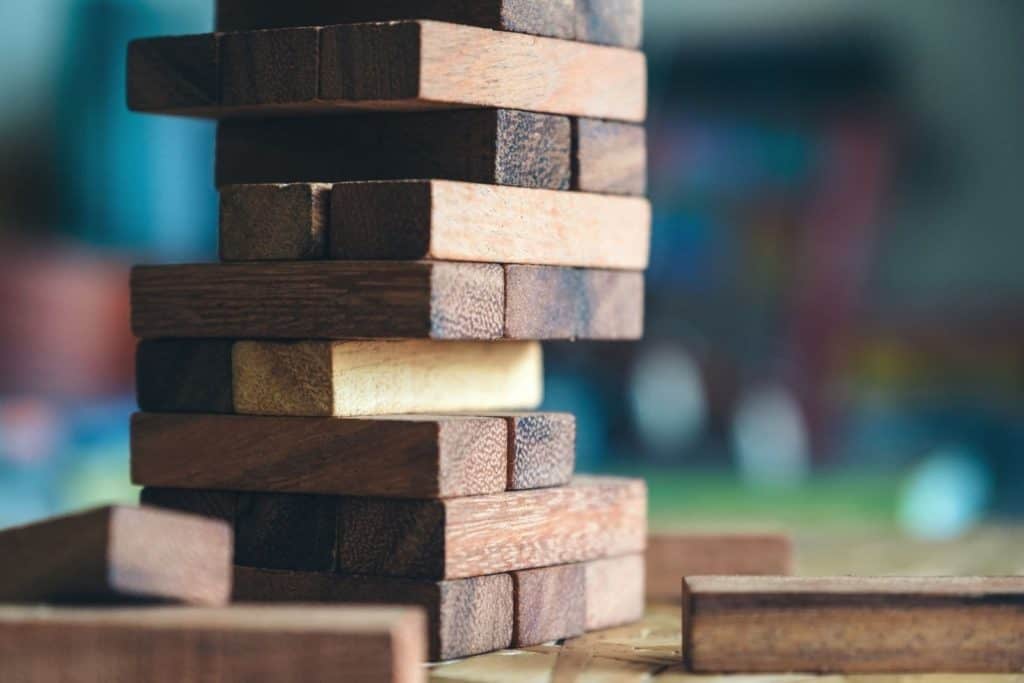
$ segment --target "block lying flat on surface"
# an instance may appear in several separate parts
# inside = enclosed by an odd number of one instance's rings
[[[435,581],[391,578],[344,576],[326,573],[273,571],[242,567],[235,567],[234,600],[241,602],[267,603],[288,602],[311,603],[406,604],[420,607],[426,612],[430,660],[443,660],[459,658],[509,647],[512,642],[513,626],[513,593],[511,576],[502,574],[449,581]]]
[[[586,567],[578,563],[518,571],[511,574],[515,598],[515,622],[512,646],[518,648],[541,644],[549,641],[578,636],[584,632],[586,613]]]
[[[897,578],[687,577],[684,581],[683,624],[683,659],[688,668],[700,672],[820,672],[825,673],[1018,672],[1024,669],[1024,577],[1000,578],[962,577]]]
[[[140,342],[136,351],[136,383],[138,405],[144,411],[155,411],[227,413],[233,412],[231,361],[232,342],[228,340],[204,340],[200,342],[185,340],[151,340]]]
[[[56,681],[145,681],[157,683],[188,681],[310,683],[344,680],[389,683],[422,683],[427,679],[422,664],[426,655],[425,618],[419,609],[388,607],[326,607],[305,605],[292,607],[234,606],[225,608],[159,607],[88,609],[29,607],[0,607],[0,680],[33,683]]]
[[[500,337],[503,331],[504,279],[502,268],[496,265],[404,263],[282,263],[185,265],[136,267],[132,273],[132,319],[134,332],[140,338],[296,338],[300,339],[347,338],[381,338],[490,339]]]
[[[225,604],[230,597],[232,537],[230,529],[221,522],[162,511],[124,507],[106,507],[0,531],[0,602],[100,602],[169,601],[213,605]]]
[[[450,579],[592,560],[642,551],[646,532],[646,488],[640,480],[590,477],[577,479],[568,487],[514,492],[437,501],[421,501],[345,498],[339,508],[339,570],[343,573]]]
[[[216,148],[216,184],[327,182],[433,178],[479,183],[569,190],[571,178],[571,125],[567,117],[492,109],[417,113],[229,121],[218,125]]]
[[[439,342],[424,340],[372,342],[237,342],[232,352],[235,412],[254,415],[347,416],[529,409],[539,406],[543,392],[543,363],[540,343],[532,342]]]
[[[332,190],[331,257],[337,259],[432,260],[555,265],[642,270],[648,265],[651,221],[650,205],[645,199],[444,181],[397,181],[337,184]]]
[[[573,172],[572,189],[588,192],[624,195],[644,195],[647,190],[647,165],[646,132],[642,125],[576,118],[572,120],[573,140]]]
[[[576,25],[574,33],[576,40],[635,48],[641,46],[643,35],[643,0],[576,0]]]
[[[220,257],[222,261],[257,261],[322,259],[326,257],[330,201],[330,185],[300,183],[296,184],[262,184],[225,186],[220,193]]]
[[[218,65],[219,57],[218,39],[212,34],[136,40],[129,43],[127,63],[127,97],[131,107],[143,111],[158,111],[170,114],[199,115],[216,110],[220,101],[220,89]]]
[[[643,617],[645,606],[644,575],[644,557],[641,553],[593,561],[585,564],[586,602],[585,631],[590,631],[610,628],[638,621]]]
[[[719,575],[787,575],[793,572],[793,544],[791,538],[783,534],[652,534],[648,540],[646,553],[647,583],[647,598],[653,600],[678,603],[682,596],[680,579],[684,576]]]

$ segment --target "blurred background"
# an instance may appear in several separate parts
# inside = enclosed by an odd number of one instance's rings
[[[646,46],[651,65],[650,171],[655,224],[647,306],[647,339],[639,344],[554,344],[547,349],[547,407],[578,414],[580,469],[644,475],[650,483],[652,526],[850,530],[940,542],[1012,523],[1024,516],[1024,269],[1019,266],[1021,198],[1024,193],[1024,40],[1024,3],[1014,0],[648,0]],[[213,124],[131,114],[124,108],[124,44],[136,36],[210,31],[213,0],[35,0],[30,3],[0,3],[0,85],[9,95],[0,108],[0,527],[105,500],[136,500],[128,479],[128,417],[133,409],[133,343],[128,326],[128,270],[131,263],[216,260],[217,197],[212,184]]]

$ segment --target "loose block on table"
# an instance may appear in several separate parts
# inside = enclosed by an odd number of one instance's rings
[[[646,132],[642,125],[578,118],[572,120],[573,149],[572,164],[573,170],[572,189],[586,192],[622,195],[644,195],[647,190],[647,165]]]
[[[587,607],[586,569],[585,564],[577,563],[511,572],[515,601],[515,619],[512,646],[516,648],[526,647],[580,635],[584,632]]]
[[[330,202],[330,184],[298,183],[294,184],[270,184],[232,185],[221,188],[219,229],[220,241],[220,257],[222,261],[263,261],[319,259],[326,258]]]
[[[328,182],[433,178],[502,185],[568,190],[571,182],[571,124],[567,117],[499,109],[479,109],[473,110],[230,121],[219,124],[216,139],[216,185],[263,183]]]
[[[793,540],[785,534],[678,534],[660,533],[649,536],[646,550],[647,596],[651,600],[678,603],[682,596],[680,579],[684,576],[719,575],[787,575],[793,572]]]
[[[132,482],[144,486],[212,490],[374,496],[406,498],[444,498],[564,485],[571,479],[575,448],[575,421],[571,415],[556,413],[517,414],[504,416],[392,416],[353,419],[157,413],[139,413],[133,416],[131,435]]]
[[[698,672],[818,672],[823,673],[1018,672],[1024,669],[1024,577],[921,577],[917,578],[875,577],[796,578],[792,577],[715,577],[687,577],[683,582],[683,659],[688,668]]]
[[[585,631],[599,630],[619,626],[640,620],[643,616],[645,605],[644,580],[645,582],[644,557],[641,553],[597,560],[586,563],[586,606]]]
[[[648,264],[651,221],[650,204],[646,199],[435,180],[345,183],[334,185],[331,196],[330,256],[337,259],[430,260],[555,265],[634,270],[643,270]]]
[[[127,507],[106,507],[0,531],[0,602],[111,602],[166,601],[213,605],[227,603],[230,594],[232,541],[230,528],[221,522],[162,511]]]
[[[371,683],[422,683],[427,679],[422,664],[426,656],[425,618],[420,610],[407,607],[325,607],[305,605],[292,607],[236,606],[221,608],[181,607],[149,607],[106,609],[84,609],[36,607],[0,607],[0,680],[24,683],[47,683],[53,681],[146,681],[152,683],[179,683],[183,681],[217,681],[221,683],[251,683],[258,680],[279,683],[327,683],[343,679]]]

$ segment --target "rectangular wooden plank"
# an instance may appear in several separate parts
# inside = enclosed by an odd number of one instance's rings
[[[222,261],[284,261],[321,259],[326,258],[330,203],[330,186],[325,184],[296,183],[292,184],[270,184],[232,185],[221,188],[219,229],[220,257]]]
[[[0,531],[0,602],[116,602],[165,601],[212,605],[227,604],[231,589],[230,569],[232,541],[230,528],[221,522],[162,511],[125,507],[105,507]]]
[[[424,340],[373,342],[237,342],[233,348],[234,407],[237,413],[255,415],[323,416],[339,417],[389,414],[532,409],[538,407],[543,395],[543,367],[541,345],[535,342],[439,342]]]
[[[515,599],[515,611],[513,647],[521,648],[580,635],[584,632],[587,608],[586,569],[583,564],[578,563],[511,572]]]
[[[219,124],[216,142],[216,185],[264,183],[329,182],[434,178],[469,182],[562,190],[571,187],[571,125],[567,117],[506,110],[476,110],[230,121]]]
[[[576,0],[576,18],[574,35],[577,40],[633,48],[640,48],[643,38],[643,0]]]
[[[512,339],[554,339],[635,340],[642,338],[644,317],[644,280],[641,272],[578,269],[534,266],[511,265],[506,267],[505,337]]]
[[[767,577],[718,577],[688,577],[684,580],[683,639],[684,664],[696,672],[739,672],[750,673],[795,671],[829,673],[1018,672],[1024,669],[1024,578],[938,577],[916,578],[833,577],[823,578]]]
[[[578,118],[572,120],[573,142],[573,172],[572,189],[586,192],[644,196],[647,190],[647,164],[646,131],[642,125]]]
[[[641,553],[622,556],[592,561],[585,564],[586,600],[585,630],[590,631],[611,628],[638,621],[644,616],[645,598],[644,582],[645,578],[644,557]]]
[[[433,260],[576,266],[596,268],[643,270],[649,262],[651,208],[646,199],[435,180],[412,181],[343,183],[333,186],[331,197],[330,257],[337,259],[402,260],[429,259]]]
[[[504,279],[501,267],[492,265],[421,263],[264,263],[256,264],[214,264],[135,267],[131,275],[133,329],[139,338],[258,338],[337,339],[382,338],[485,339],[500,338],[503,327]]]
[[[221,34],[207,38],[190,36],[187,41],[212,40],[219,50],[219,105],[210,108],[207,93],[179,86],[169,107],[160,107],[162,98],[135,97],[148,92],[147,85],[134,82],[149,73],[170,74],[175,82],[182,81],[180,53],[187,47],[175,38],[160,38],[158,47],[145,40],[132,42],[128,61],[143,59],[143,66],[129,64],[129,107],[137,111],[228,118],[251,115],[321,114],[364,110],[416,111],[430,109],[504,108],[544,113],[638,122],[646,118],[647,61],[641,51],[485,29],[473,26],[427,20],[412,20],[396,22],[364,23]],[[208,81],[208,67],[196,70]],[[169,65],[159,61],[167,54]]]
[[[420,609],[405,607],[327,607],[305,606],[233,606],[225,608],[181,607],[148,607],[128,609],[85,609],[37,607],[0,607],[0,680],[22,683],[49,683],[53,681],[146,681],[150,683],[178,683],[185,681],[319,683],[344,679],[372,683],[425,683],[426,671],[422,664],[426,654],[425,619]]]
[[[216,110],[220,103],[219,60],[219,46],[217,37],[213,34],[196,35],[134,40],[129,43],[127,62],[127,100],[131,108],[141,111],[157,111],[169,114],[200,115]]]
[[[576,479],[569,487],[515,492],[437,501],[421,501],[344,498],[339,510],[339,569],[342,573],[451,579],[590,560],[642,551],[646,532],[646,488],[641,480],[590,477]]]
[[[449,581],[436,581],[363,576],[344,576],[329,573],[280,571],[235,567],[234,596],[235,602],[270,603],[334,603],[415,605],[424,610],[427,618],[428,656],[433,661],[455,659],[509,647],[512,641],[513,627],[513,593],[511,576],[502,574]]]
[[[142,410],[158,412],[169,411],[228,413],[233,411],[231,360],[232,341],[227,340],[150,340],[139,342],[136,352],[136,383],[138,404]]]
[[[680,579],[684,576],[723,575],[787,575],[793,573],[793,540],[785,534],[679,534],[660,533],[651,535],[648,539],[646,555],[646,587],[648,600],[678,604],[682,596]]]

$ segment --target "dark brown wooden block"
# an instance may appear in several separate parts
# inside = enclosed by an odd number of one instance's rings
[[[224,521],[233,529],[237,520],[241,493],[225,491],[187,490],[185,489],[147,487],[140,492],[140,503],[144,505],[178,511]]]
[[[580,635],[584,632],[586,616],[586,570],[584,564],[572,564],[512,572],[515,601],[515,624],[513,638],[513,647],[526,647]]]
[[[0,607],[0,680],[13,683],[144,681],[151,683],[180,683],[184,681],[216,681],[220,683],[325,683],[343,680],[389,683],[425,683],[427,670],[421,665],[426,655],[425,618],[419,609],[387,607],[322,607],[305,605],[300,607],[237,606],[212,608],[186,607],[142,607],[111,609],[52,608],[36,607]]]
[[[231,531],[225,524],[195,517],[148,509],[121,507],[107,507],[0,531],[0,602],[112,602],[167,601],[215,605],[228,603],[231,587]]]
[[[686,667],[699,672],[771,673],[797,671],[812,673],[1018,672],[1024,669],[1024,578],[968,577],[957,578],[841,577],[820,578],[816,577],[686,577],[683,588],[683,656]]]
[[[218,40],[214,34],[135,40],[129,43],[127,65],[127,96],[129,109],[140,111],[160,111],[171,114],[186,114],[201,115],[215,111],[220,102],[220,89],[218,65]]]
[[[501,337],[503,322],[504,282],[500,266],[468,264],[306,262],[302,263],[222,264],[136,267],[132,274],[132,317],[134,333],[141,338],[274,338],[327,339],[393,338],[490,339]]]
[[[506,267],[506,298],[505,337],[513,339],[559,339],[634,340],[642,337],[644,314],[644,275],[639,272],[612,271],[513,265]]]
[[[451,579],[568,563],[638,552],[644,548],[646,529],[646,488],[641,480],[591,477],[576,479],[569,487],[505,493],[437,501],[421,501],[345,498],[339,507],[339,570],[343,573]]]
[[[576,438],[576,422],[573,414],[561,413],[523,413],[506,416],[510,452],[508,462],[508,490],[522,490],[566,485],[571,478],[575,464]]]
[[[232,342],[221,340],[155,340],[139,342],[136,353],[136,383],[138,404],[142,410],[158,412],[190,412],[229,413],[233,411],[231,359]]]
[[[647,165],[646,132],[642,125],[578,118],[572,120],[573,140],[573,189],[587,192],[643,196],[647,190]]]
[[[566,117],[505,110],[468,110],[464,111],[362,115],[293,119],[228,121],[220,124],[217,135],[216,178],[217,186],[252,183],[325,182],[430,178],[553,189],[569,189],[570,183],[571,127]]]
[[[278,105],[298,106],[316,100],[318,93],[319,66],[318,57],[319,32],[316,28],[304,27],[286,29],[224,34],[220,40],[221,103],[224,107]]]
[[[390,604],[413,605],[425,609],[428,624],[429,656],[430,660],[445,660],[464,657],[509,647],[512,643],[513,621],[513,593],[511,576],[502,574],[449,581],[434,581],[358,576],[342,576],[337,574],[265,570],[236,566],[233,599],[239,602],[270,603],[287,602],[318,603]]]
[[[643,0],[576,0],[576,24],[574,33],[577,40],[633,48],[641,47],[643,35]]]
[[[326,257],[330,207],[330,185],[299,183],[283,184],[230,185],[220,189],[220,257],[222,261],[260,261],[321,259]]]

